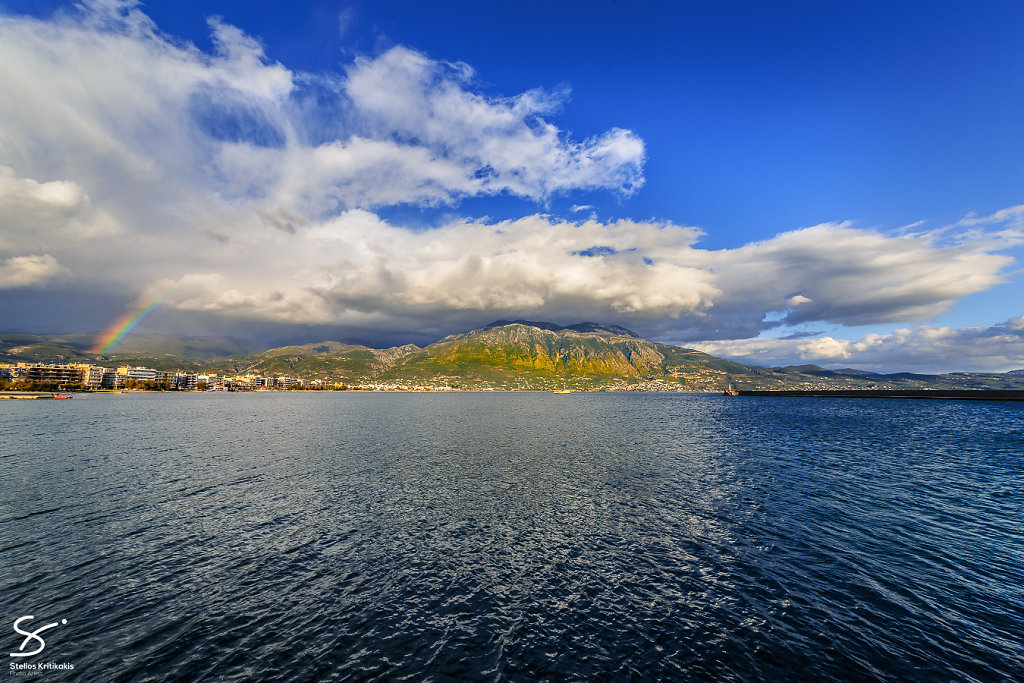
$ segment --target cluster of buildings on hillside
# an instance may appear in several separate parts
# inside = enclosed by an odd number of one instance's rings
[[[0,381],[10,382],[14,384],[78,385],[86,389],[157,388],[176,390],[193,390],[197,389],[216,390],[279,389],[300,387],[321,388],[326,384],[319,380],[309,381],[288,376],[267,377],[251,374],[236,376],[230,376],[207,373],[186,373],[178,371],[166,371],[143,367],[127,366],[111,368],[83,363],[59,364],[34,364],[21,362],[0,365]]]

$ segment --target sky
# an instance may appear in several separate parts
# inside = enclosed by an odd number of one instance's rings
[[[655,2],[651,1],[337,2],[0,0],[0,291],[6,332],[98,332],[143,302],[162,301],[135,333],[232,334],[265,345],[352,338],[378,345],[428,342],[502,318],[620,324],[652,339],[759,365],[814,364],[889,372],[1002,371],[1024,367],[1024,104],[1024,4],[1017,2]]]

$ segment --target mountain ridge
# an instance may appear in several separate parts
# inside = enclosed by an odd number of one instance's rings
[[[604,332],[638,338],[643,338],[634,332],[622,326],[590,322],[584,322],[563,326],[552,323],[540,321],[530,321],[522,319],[510,320],[501,319],[477,329],[482,330],[516,324],[552,331],[570,330],[580,332]]]
[[[234,374],[286,375],[351,386],[505,390],[569,388],[586,390],[720,391],[731,385],[741,389],[973,388],[1024,389],[1024,370],[996,373],[961,372],[936,375],[909,373],[882,374],[848,368],[831,370],[810,364],[780,367],[751,366],[712,356],[697,350],[650,341],[621,326],[587,322],[565,326],[543,321],[497,320],[485,326],[447,336],[423,347],[409,344],[381,349],[336,340],[250,351],[231,338],[175,338],[143,334],[107,356],[88,353],[90,335],[44,335],[0,334],[0,362],[92,362],[102,365],[145,365],[167,370],[206,371]],[[210,355],[219,349],[232,351],[223,355]]]

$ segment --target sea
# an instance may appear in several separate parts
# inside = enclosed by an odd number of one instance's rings
[[[878,399],[729,397],[697,394],[591,393],[281,393],[90,394],[69,401],[0,401],[0,645],[11,680],[156,681],[593,681],[1024,681],[1024,404],[1009,402]]]

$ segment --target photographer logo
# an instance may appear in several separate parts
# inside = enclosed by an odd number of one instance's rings
[[[32,615],[25,615],[15,620],[12,627],[16,633],[24,637],[18,647],[18,651],[9,653],[10,657],[15,658],[31,657],[42,653],[47,646],[42,634],[47,631],[68,623],[67,619],[62,619],[58,622],[52,622],[30,631],[31,624],[26,624],[36,618]],[[36,663],[11,661],[10,666],[11,675],[31,675],[49,671],[74,671],[74,664],[66,662],[40,662]]]
[[[19,627],[22,622],[35,619],[33,615],[26,615],[15,620],[13,627],[16,632],[22,635],[26,636],[19,647],[19,652],[10,653],[10,657],[23,657],[32,656],[41,653],[45,647],[45,642],[40,634],[47,630],[51,629],[60,625],[67,625],[67,620],[63,619],[59,622],[54,622],[43,626],[31,632],[23,630]],[[33,651],[23,652],[32,640],[38,641],[38,646]]]

